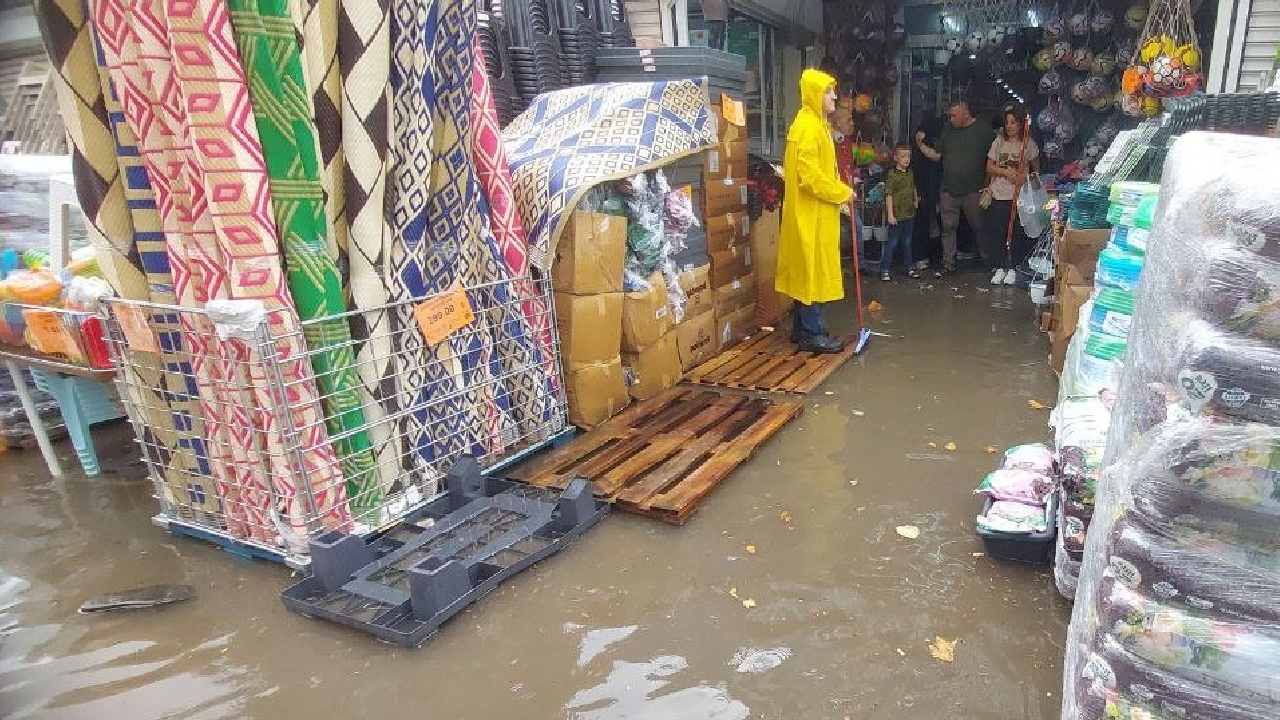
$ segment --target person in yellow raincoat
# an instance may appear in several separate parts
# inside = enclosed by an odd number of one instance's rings
[[[832,130],[828,117],[836,108],[836,81],[829,74],[813,69],[803,71],[800,81],[802,106],[788,132],[784,166],[785,191],[777,260],[776,290],[794,299],[797,303],[792,335],[795,342],[805,351],[835,353],[843,350],[843,343],[829,336],[823,320],[822,304],[843,298],[843,281],[840,262],[840,209],[852,196],[852,189],[839,179]]]

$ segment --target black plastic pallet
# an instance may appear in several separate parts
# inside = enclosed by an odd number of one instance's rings
[[[505,580],[564,547],[607,514],[610,504],[595,499],[587,480],[574,480],[562,493],[483,476],[473,458],[463,458],[446,475],[446,493],[376,540],[367,542],[359,537],[335,532],[311,540],[312,575],[282,592],[282,601],[290,610],[355,628],[402,647],[418,647],[452,616],[498,587]]]

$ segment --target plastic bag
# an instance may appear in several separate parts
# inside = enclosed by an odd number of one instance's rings
[[[1018,195],[1017,206],[1019,220],[1027,237],[1032,238],[1039,238],[1049,226],[1049,216],[1046,207],[1049,201],[1048,194],[1038,174],[1029,173],[1026,182],[1022,187]]]
[[[995,501],[985,513],[977,517],[977,524],[980,529],[991,532],[1018,533],[1042,533],[1047,531],[1048,525],[1045,508],[1008,501]]]
[[[1005,451],[1001,467],[1008,469],[1019,469],[1030,470],[1045,475],[1052,473],[1055,459],[1052,451],[1045,445],[1041,443],[1017,445]]]

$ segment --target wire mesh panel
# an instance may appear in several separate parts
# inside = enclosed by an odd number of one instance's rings
[[[292,564],[306,563],[307,537],[323,531],[370,532],[397,521],[437,493],[438,480],[459,456],[472,453],[487,468],[548,442],[567,428],[549,280],[518,279],[470,286],[462,290],[474,319],[441,341],[424,343],[423,329],[418,323],[370,322],[368,316],[413,318],[423,299],[360,310],[311,322],[273,322],[269,311],[248,326],[237,326],[218,312],[116,299],[106,302],[107,343],[119,365],[118,383],[161,505],[159,521],[197,528],[208,535],[275,553]],[[305,457],[322,448],[309,447],[306,438],[320,438],[345,472],[328,481],[307,476]],[[327,375],[338,372],[327,360],[335,352],[350,352],[362,382],[355,390]],[[336,320],[378,329],[338,345],[317,341]],[[295,409],[300,397],[328,408],[342,408],[340,417],[315,413],[315,426],[299,425]],[[373,368],[424,368],[427,381],[411,387],[405,371],[386,379]],[[313,372],[301,375],[284,371],[299,360]],[[307,347],[306,358],[288,357],[288,347]],[[345,497],[344,508],[331,507],[333,497]],[[324,487],[325,482],[342,482],[344,488]]]

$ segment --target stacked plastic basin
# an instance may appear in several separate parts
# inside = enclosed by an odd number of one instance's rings
[[[1145,250],[1160,187],[1151,183],[1123,182],[1111,185],[1107,218],[1114,228],[1109,243],[1099,255],[1092,295],[1082,308],[1080,329],[1073,337],[1061,381],[1059,402],[1055,415],[1057,453],[1066,459],[1060,479],[1062,496],[1058,505],[1060,531],[1055,558],[1055,577],[1058,590],[1066,597],[1074,597],[1110,420],[1109,396],[1115,393],[1128,349],[1128,336],[1135,308],[1135,298],[1145,262]]]

